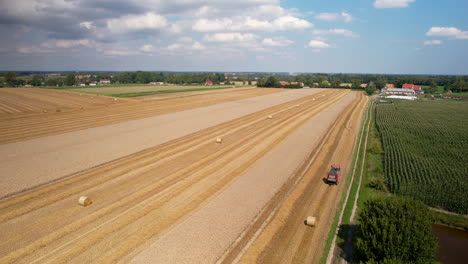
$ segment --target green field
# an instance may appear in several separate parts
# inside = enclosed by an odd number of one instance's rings
[[[382,139],[385,182],[391,192],[412,197],[421,200],[430,206],[444,209],[454,212],[464,214],[468,214],[468,115],[468,103],[457,101],[395,101],[390,105],[377,105],[375,111],[376,125]]]
[[[436,92],[444,92],[444,86],[438,86],[436,90]],[[428,88],[431,86],[427,85],[422,85],[421,87],[423,90]]]
[[[450,96],[455,96],[468,97],[468,93],[454,93],[450,94]]]

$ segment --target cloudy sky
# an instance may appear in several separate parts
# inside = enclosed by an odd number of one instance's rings
[[[106,70],[233,71],[329,72],[366,73],[455,74],[468,74],[468,0],[250,0],[4,0],[0,1],[0,70]]]

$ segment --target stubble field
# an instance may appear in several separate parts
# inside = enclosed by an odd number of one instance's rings
[[[367,98],[360,93],[337,89],[284,90],[280,89],[248,89],[244,90],[145,102],[130,102],[87,110],[45,114],[4,115],[0,117],[1,162],[8,171],[1,186],[0,215],[0,234],[4,239],[0,243],[0,263],[111,263],[115,262],[150,263],[260,263],[316,262],[319,258],[344,184],[361,118]],[[323,178],[330,163],[341,163],[344,170],[343,184],[336,186],[324,185]],[[28,166],[27,162],[40,145],[53,145],[53,150],[38,157],[37,166],[22,170],[23,175],[13,175],[22,166]],[[97,147],[91,160],[85,156],[94,151],[64,138],[82,139]],[[95,201],[88,207],[79,206],[76,201],[80,195],[87,195]],[[306,227],[303,222],[307,215],[317,216],[317,227]],[[65,165],[79,163],[74,172],[61,174],[59,167]],[[64,161],[63,165],[43,162],[53,160],[55,152]],[[90,138],[94,131],[103,133],[106,138]],[[121,135],[116,132],[130,127],[137,129]],[[145,145],[144,137],[159,139]],[[215,138],[222,138],[222,143],[215,143]],[[112,140],[116,145],[107,144]]]

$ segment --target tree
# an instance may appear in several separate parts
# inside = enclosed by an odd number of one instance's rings
[[[425,92],[429,94],[432,94],[436,92],[438,86],[437,85],[434,81],[432,81],[429,87],[424,89]]]
[[[434,258],[437,243],[432,233],[432,219],[428,208],[421,202],[409,198],[395,197],[370,200],[366,201],[362,210],[358,217],[359,224],[357,228],[355,249],[354,253],[357,262],[378,263],[432,263]]]
[[[330,83],[326,80],[323,80],[320,84],[321,87],[326,87],[324,88],[330,87]]]
[[[263,78],[261,78],[257,80],[257,85],[256,83],[257,87],[265,87],[265,79]]]
[[[16,86],[17,84],[16,73],[14,72],[7,72],[4,77],[4,80],[8,87],[9,86]]]
[[[268,77],[265,83],[265,87],[279,87],[280,83],[279,85],[279,82],[278,78],[274,75],[272,75]]]
[[[386,81],[382,80],[376,80],[375,83],[376,89],[380,89],[379,90],[385,87],[386,85]]]
[[[374,84],[371,84],[367,85],[367,86],[365,90],[366,91],[368,95],[372,95],[376,90],[376,86]]]
[[[403,84],[407,83],[407,81],[401,78],[396,79],[393,83],[394,83],[394,87],[396,88],[400,88],[404,85]]]
[[[331,86],[335,88],[340,88],[341,83],[342,83],[340,79],[336,79],[331,82]]]
[[[73,73],[68,73],[66,77],[65,83],[67,86],[71,86],[75,85],[76,79],[75,74]]]
[[[41,86],[42,82],[41,77],[37,75],[34,75],[31,81],[31,85],[34,86]]]
[[[361,89],[361,80],[358,79],[354,79],[351,81],[352,85],[352,89]]]

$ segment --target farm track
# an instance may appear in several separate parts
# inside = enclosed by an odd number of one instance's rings
[[[299,99],[255,113],[132,155],[23,193],[3,199],[0,203],[0,234],[7,239],[0,242],[0,262],[37,263],[90,262],[111,263],[127,255],[140,246],[147,240],[162,233],[175,223],[206,202],[306,121],[343,98],[350,91],[332,90]],[[86,209],[76,205],[77,196],[87,194],[94,199],[95,203]],[[223,144],[216,144],[213,140],[220,135],[223,139]],[[265,118],[269,115],[274,115],[273,119]],[[19,226],[23,232],[15,232]]]
[[[330,228],[339,198],[342,192],[341,188],[346,184],[343,178],[339,186],[327,186],[322,179],[330,164],[335,163],[346,165],[352,154],[352,149],[359,127],[354,128],[352,133],[350,127],[357,123],[357,119],[361,116],[366,99],[363,95],[357,103],[357,101],[330,128],[332,132],[325,135],[321,140],[320,146],[312,152],[303,164],[266,206],[258,216],[217,263],[315,263],[319,261],[325,244],[327,235]],[[317,216],[318,222],[315,227],[308,227],[304,225],[304,221],[308,215]]]
[[[0,115],[0,144],[10,143],[40,137],[75,131],[88,128],[117,123],[130,120],[138,119],[197,108],[226,102],[244,99],[251,97],[269,94],[284,91],[280,89],[261,89],[257,90],[247,90],[227,92],[216,94],[199,95],[194,98],[179,98],[150,102],[144,102],[136,101],[113,105],[109,105],[104,107],[59,113],[43,113],[23,115]]]

